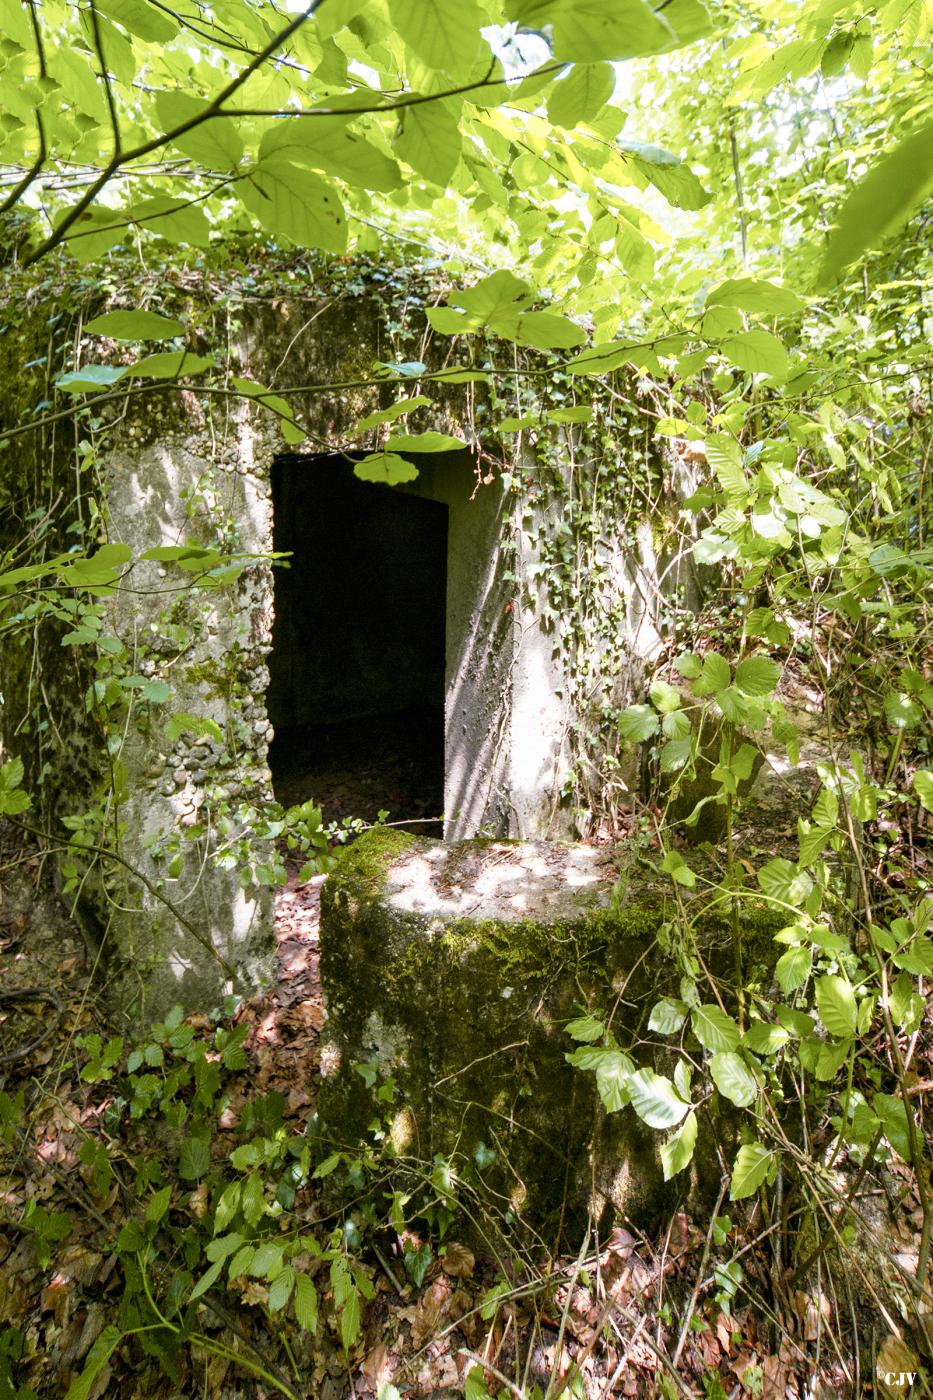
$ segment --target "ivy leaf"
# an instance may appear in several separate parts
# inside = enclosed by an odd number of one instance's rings
[[[730,1191],[730,1199],[736,1200],[745,1198],[753,1194],[766,1179],[774,1159],[774,1153],[762,1144],[756,1143],[745,1144],[739,1149],[733,1169]]]
[[[691,1011],[691,1027],[697,1039],[704,1048],[712,1052],[729,1051],[735,1050],[740,1040],[739,1028],[733,1019],[717,1006],[712,1004],[707,1004]]]
[[[848,1039],[855,1033],[857,1018],[856,1000],[852,986],[841,976],[832,975],[819,978],[815,985],[816,1004],[822,1021],[828,1032],[835,1037]]]
[[[787,351],[779,339],[766,330],[754,329],[726,339],[722,346],[722,352],[734,365],[751,373],[767,374],[780,381],[786,379],[789,366]]]
[[[657,734],[659,727],[658,716],[650,705],[636,705],[625,708],[619,716],[618,725],[622,737],[632,742],[644,742]]]
[[[695,1113],[691,1111],[687,1116],[678,1132],[660,1147],[660,1151],[664,1180],[667,1181],[684,1169],[692,1159],[697,1137],[697,1121]]]
[[[689,1109],[689,1104],[680,1097],[671,1081],[647,1068],[642,1068],[629,1077],[628,1087],[632,1105],[639,1117],[651,1127],[666,1128],[674,1126],[680,1122]]]
[[[758,1089],[757,1082],[740,1054],[733,1051],[715,1053],[710,1060],[710,1073],[718,1091],[738,1107],[748,1107],[757,1097]]]

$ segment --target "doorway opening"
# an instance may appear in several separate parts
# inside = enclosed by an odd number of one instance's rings
[[[290,553],[289,567],[274,570],[274,622],[267,707],[275,732],[269,758],[276,799],[287,807],[312,798],[323,807],[325,822],[358,816],[369,822],[386,810],[392,822],[412,822],[420,834],[441,835],[444,799],[445,674],[448,510],[445,504],[359,480],[344,456],[281,455],[272,465],[273,548]]]

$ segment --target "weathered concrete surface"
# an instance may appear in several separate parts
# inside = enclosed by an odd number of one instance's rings
[[[682,967],[665,925],[675,912],[672,885],[632,854],[605,848],[494,841],[446,845],[386,831],[370,833],[349,849],[323,888],[320,969],[327,1011],[325,1081],[319,1104],[322,1132],[335,1144],[353,1146],[366,1139],[374,1118],[387,1118],[386,1131],[397,1153],[429,1162],[438,1151],[466,1170],[489,1149],[497,1155],[483,1175],[517,1213],[540,1228],[577,1222],[588,1207],[598,1216],[607,1207],[641,1219],[692,1186],[688,1173],[665,1188],[658,1153],[663,1136],[645,1126],[630,1109],[607,1116],[595,1091],[594,1077],[568,1065],[565,1056],[576,1047],[563,1027],[588,1008],[615,1012],[613,1032],[638,1063],[654,1064],[664,1050],[653,1035],[644,1041],[649,1010],[663,994],[678,995]],[[715,1144],[728,1129],[706,1109],[692,1180],[720,1180]],[[706,964],[727,973],[732,957],[725,928],[709,923],[702,934]],[[768,959],[774,920],[745,916],[748,934],[747,960]],[[395,1087],[389,1108],[375,1096],[390,1078]],[[376,1080],[368,1090],[358,1066],[371,1065]]]

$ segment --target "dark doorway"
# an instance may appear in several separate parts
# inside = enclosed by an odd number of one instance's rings
[[[443,816],[445,643],[448,514],[446,505],[359,480],[342,456],[292,456],[278,457],[273,466],[274,549],[291,552],[290,568],[275,568],[273,641],[267,706],[276,734],[269,755],[276,798],[286,806],[312,798],[323,806],[326,821],[355,816],[374,821],[380,810],[388,810],[392,821],[417,821],[420,832],[440,834],[423,820]]]

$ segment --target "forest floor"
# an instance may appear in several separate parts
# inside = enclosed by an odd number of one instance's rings
[[[619,1226],[604,1240],[592,1239],[579,1258],[512,1259],[512,1298],[490,1311],[487,1291],[502,1280],[501,1268],[456,1242],[456,1225],[436,1260],[414,1235],[361,1252],[374,1289],[357,1342],[345,1353],[323,1279],[322,1321],[313,1340],[268,1311],[266,1285],[242,1279],[239,1298],[228,1290],[223,1305],[207,1301],[198,1323],[204,1332],[280,1377],[295,1394],[314,1400],[371,1400],[387,1382],[404,1397],[444,1400],[463,1395],[465,1372],[480,1362],[489,1394],[574,1396],[576,1400],[608,1400],[609,1396],[700,1395],[709,1400],[798,1400],[873,1393],[870,1378],[853,1371],[851,1351],[837,1339],[841,1304],[828,1283],[765,1290],[773,1262],[763,1222],[752,1216],[725,1251],[743,1262],[730,1278],[715,1248],[711,1223],[679,1211],[648,1237]],[[84,940],[53,891],[41,858],[9,824],[0,826],[0,988],[46,988],[45,999],[0,1005],[0,1105],[20,1102],[0,1155],[0,1400],[59,1400],[73,1383],[97,1337],[118,1315],[123,1284],[114,1243],[117,1230],[137,1212],[128,1172],[141,1147],[108,1124],[112,1088],[82,1080],[75,1039],[107,1030]],[[277,897],[276,928],[280,977],[273,991],[240,1007],[236,1021],[249,1027],[247,1067],[230,1078],[221,1128],[233,1136],[245,1106],[260,1095],[281,1094],[287,1131],[301,1135],[314,1111],[324,1013],[318,970],[319,877],[299,888],[293,875]],[[135,1341],[119,1347],[90,1388],[71,1391],[75,1400],[269,1397],[278,1392],[233,1362],[189,1348],[171,1378]],[[172,1210],[179,1232],[207,1208],[203,1190],[178,1179]],[[21,1223],[28,1200],[48,1213],[48,1240]],[[103,1143],[115,1171],[103,1187],[86,1143]],[[309,1190],[307,1218],[324,1220]],[[902,1237],[917,1228],[902,1208]],[[18,1051],[41,1033],[46,1037],[23,1057]],[[727,1295],[739,1280],[741,1306]],[[198,1031],[210,1025],[206,1017],[191,1017]],[[410,1260],[431,1261],[412,1271]]]

